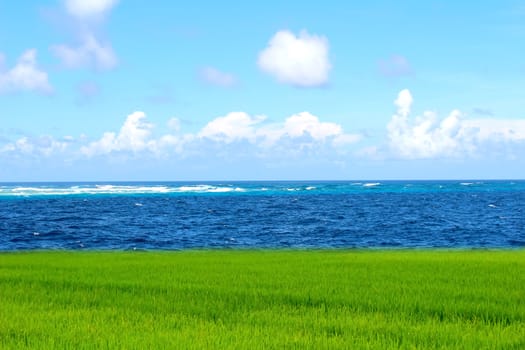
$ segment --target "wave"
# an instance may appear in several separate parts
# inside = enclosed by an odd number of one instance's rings
[[[308,194],[316,195],[327,194],[352,194],[366,192],[372,190],[382,192],[423,192],[446,191],[471,191],[475,197],[477,191],[514,190],[525,191],[525,181],[503,182],[478,182],[474,181],[468,182],[439,182],[433,181],[417,183],[409,182],[366,182],[314,182],[310,183],[298,182],[263,182],[215,183],[127,183],[52,183],[32,184],[28,183],[8,184],[4,183],[0,185],[0,198],[17,197],[60,196],[75,195],[79,196],[102,195],[189,195],[212,194],[218,195],[257,194],[272,195],[289,194],[293,195]]]
[[[150,186],[142,185],[122,185],[100,184],[94,184],[92,185],[79,185],[59,187],[49,186],[33,187],[35,186],[19,186],[13,187],[3,186],[0,190],[0,197],[13,196],[25,197],[32,196],[54,196],[77,195],[106,195],[161,194],[203,194],[208,193],[212,194],[231,193],[243,193],[247,192],[254,193],[277,192],[295,192],[312,191],[318,188],[314,186],[289,187],[249,186],[245,187],[230,185],[219,185],[203,184],[170,186],[164,185],[154,185]]]
[[[203,185],[205,184],[197,185],[169,186],[161,185],[146,186],[144,185],[119,185],[98,184],[94,185],[78,185],[63,187],[52,187],[48,186],[36,187],[19,186],[15,187],[11,187],[3,186],[0,190],[0,196],[18,196],[22,197],[33,196],[52,196],[75,195],[98,195],[127,194],[158,194],[181,193],[211,193],[246,192],[247,189],[240,187],[223,186]]]

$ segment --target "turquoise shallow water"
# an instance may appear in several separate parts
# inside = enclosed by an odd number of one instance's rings
[[[197,248],[278,248],[405,247],[510,248],[525,246],[525,181],[359,181],[337,182],[217,182],[182,183],[172,182],[118,183],[0,183],[0,250],[43,249],[174,249]]]

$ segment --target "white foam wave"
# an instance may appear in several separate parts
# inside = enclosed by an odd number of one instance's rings
[[[247,190],[240,187],[201,185],[188,185],[171,187],[162,185],[154,185],[150,186],[142,185],[119,185],[99,184],[97,185],[79,185],[63,187],[53,187],[49,186],[35,187],[30,186],[4,187],[0,192],[0,196],[41,196],[64,195],[80,195],[84,194],[88,195],[107,194],[153,194],[176,193],[215,193],[238,192],[244,192]]]
[[[373,187],[381,185],[381,183],[377,182],[373,183],[367,183],[363,184],[363,187]]]
[[[44,188],[28,187],[16,187],[12,189],[12,192],[28,192],[26,191],[35,192],[44,192],[49,190],[48,188]]]
[[[174,192],[203,192],[207,191],[212,188],[212,186],[206,185],[192,185],[190,186],[182,186],[175,188]]]
[[[246,190],[238,187],[232,188],[234,187],[222,186],[200,185],[189,185],[187,186],[182,186],[174,188],[172,192],[181,192],[212,193],[219,193],[234,192],[232,191],[239,192],[243,192]]]
[[[231,192],[235,190],[233,188],[221,187],[216,187],[208,190],[207,192],[214,193],[222,193]]]

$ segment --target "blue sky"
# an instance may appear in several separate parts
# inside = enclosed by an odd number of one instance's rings
[[[525,1],[483,1],[478,3],[447,1],[403,1],[339,2],[269,1],[257,3],[230,1],[159,2],[154,5],[137,0],[0,1],[0,181],[160,180],[376,179],[525,178]]]

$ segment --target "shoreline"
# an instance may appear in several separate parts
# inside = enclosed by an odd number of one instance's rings
[[[127,248],[123,249],[119,248],[94,249],[84,248],[75,249],[63,248],[44,248],[12,249],[0,250],[0,255],[15,253],[26,253],[28,254],[35,253],[127,253],[186,253],[207,252],[212,253],[219,252],[243,252],[247,253],[252,252],[273,252],[277,253],[294,252],[309,252],[313,253],[326,252],[371,253],[390,252],[423,253],[445,253],[478,252],[525,252],[525,246],[519,246],[511,247],[507,246],[495,247],[402,247],[395,246],[389,247],[319,247],[317,248],[307,247],[226,247],[179,248],[171,249],[139,248]]]

